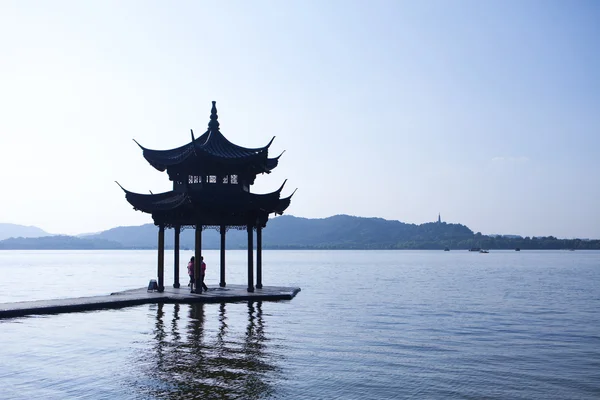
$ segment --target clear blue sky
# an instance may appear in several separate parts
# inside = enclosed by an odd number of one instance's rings
[[[299,187],[288,214],[312,218],[341,214],[382,217],[416,224],[435,220],[441,211],[443,221],[464,223],[476,232],[600,238],[600,5],[597,1],[210,1],[171,2],[131,1],[4,1],[0,3],[0,221],[39,226],[52,233],[79,233],[150,222],[150,216],[133,210],[114,181],[138,193],[167,191],[172,187],[165,174],[150,168],[132,138],[149,148],[164,149],[188,143],[190,127],[198,135],[206,130],[212,99],[217,101],[222,132],[233,142],[250,147],[264,146],[275,134],[272,155],[287,150],[274,174],[258,177],[254,192],[273,191],[288,177],[284,196]]]

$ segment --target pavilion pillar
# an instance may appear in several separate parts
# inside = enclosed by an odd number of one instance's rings
[[[262,232],[262,227],[257,226],[256,235],[257,246],[256,265],[257,270],[256,281],[256,288],[262,289]]]
[[[220,247],[220,281],[219,285],[220,287],[224,287],[226,286],[225,275],[225,250],[226,230],[226,226],[221,224],[220,229],[220,240],[221,238]]]
[[[202,244],[202,225],[197,223],[195,230],[195,252],[194,275],[194,284],[193,293],[202,293],[202,280],[200,275],[201,267],[200,269],[201,264],[202,250],[201,252]]]
[[[253,226],[250,224],[247,225],[248,243],[248,285],[247,292],[254,292],[253,273]]]
[[[173,288],[180,288],[180,270],[179,266],[180,260],[180,235],[181,229],[180,225],[176,225],[174,231],[175,231],[174,236],[174,281]]]
[[[159,225],[158,242],[158,288],[159,292],[164,292],[164,224]]]

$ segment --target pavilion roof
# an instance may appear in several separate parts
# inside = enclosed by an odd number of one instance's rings
[[[137,210],[148,213],[164,212],[178,210],[183,211],[194,210],[237,213],[253,211],[260,211],[268,214],[273,213],[282,214],[289,205],[293,194],[285,198],[279,198],[285,182],[278,190],[270,193],[262,194],[243,192],[238,193],[234,196],[221,192],[179,192],[171,191],[158,194],[142,194],[131,192],[121,187],[125,193],[127,201]]]
[[[193,130],[191,133],[192,139],[190,143],[173,149],[165,150],[158,150],[148,149],[136,142],[143,151],[143,155],[149,163],[159,171],[163,171],[170,167],[180,165],[188,162],[195,163],[201,160],[206,160],[234,164],[256,164],[258,172],[269,172],[277,166],[279,157],[273,158],[268,158],[268,150],[275,137],[265,146],[257,148],[248,148],[237,145],[229,141],[220,131],[216,106],[216,102],[213,100],[210,119],[207,131],[198,138],[194,138]]]

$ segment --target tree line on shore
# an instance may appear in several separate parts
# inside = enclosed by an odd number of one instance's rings
[[[600,240],[560,239],[553,236],[539,237],[523,237],[512,235],[484,235],[479,232],[475,233],[464,225],[441,222],[433,222],[417,225],[376,218],[368,218],[343,215],[338,215],[321,219],[313,219],[285,216],[271,219],[263,233],[263,248],[269,249],[383,249],[462,250],[474,248],[493,249],[520,249],[524,250],[553,249],[600,249]],[[83,237],[63,236],[50,236],[34,238],[12,238],[0,241],[0,249],[152,249],[157,247],[157,227],[152,224],[139,226],[118,227],[96,234]],[[227,233],[227,249],[244,249],[247,244],[247,233],[243,230],[230,229]],[[220,244],[219,233],[210,229],[203,231],[203,249],[218,249]],[[194,248],[194,229],[185,229],[181,235],[180,245],[182,249]],[[165,248],[173,248],[173,231],[168,229],[165,238]]]

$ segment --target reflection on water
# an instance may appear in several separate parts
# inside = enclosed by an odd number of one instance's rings
[[[247,302],[247,321],[236,320],[228,324],[227,307],[235,307],[240,305],[224,304],[217,305],[194,304],[190,305],[168,304],[158,304],[151,307],[155,314],[155,325],[151,337],[151,354],[137,354],[133,365],[142,367],[132,384],[144,395],[150,397],[175,399],[212,398],[231,398],[256,399],[270,397],[274,392],[271,382],[281,378],[274,355],[268,353],[261,302]],[[212,314],[207,318],[208,307]]]

